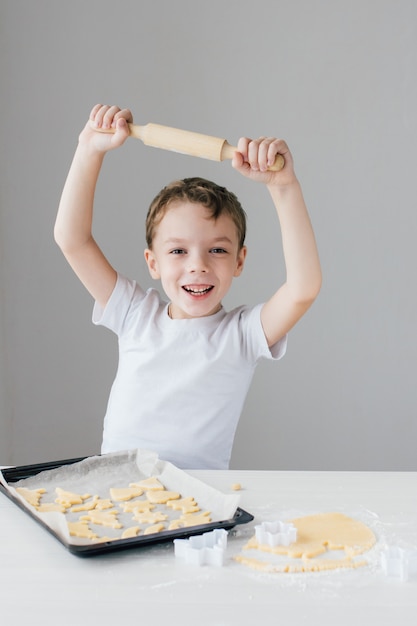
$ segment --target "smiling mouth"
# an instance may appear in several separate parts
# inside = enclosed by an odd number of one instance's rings
[[[192,286],[186,285],[182,287],[186,292],[194,296],[201,296],[205,295],[210,292],[213,288],[213,286],[211,285],[199,286]]]

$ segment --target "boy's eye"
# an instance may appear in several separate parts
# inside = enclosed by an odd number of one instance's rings
[[[221,248],[213,248],[212,247],[211,252],[217,254],[227,253],[227,251],[225,249]]]
[[[170,254],[178,255],[181,254],[185,254],[185,250],[183,249],[174,249],[170,251]]]

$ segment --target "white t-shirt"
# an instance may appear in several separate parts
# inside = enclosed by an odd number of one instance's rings
[[[171,319],[168,314],[168,305],[155,289],[144,290],[134,282],[119,275],[115,288],[104,310],[95,302],[93,323],[103,325],[117,334],[119,342],[119,361],[117,373],[111,390],[104,422],[102,453],[139,448],[156,451],[161,459],[169,461],[182,469],[228,469],[235,432],[245,399],[257,362],[262,357],[278,360],[285,354],[287,340],[286,336],[269,349],[260,321],[261,304],[252,308],[241,306],[227,313],[223,308],[216,314],[202,318],[186,319]]]

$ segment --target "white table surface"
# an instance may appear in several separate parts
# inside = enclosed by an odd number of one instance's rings
[[[121,624],[161,624],[215,626],[241,625],[310,624],[404,625],[417,623],[417,577],[405,582],[385,576],[380,565],[380,552],[388,545],[417,546],[417,472],[292,472],[258,471],[192,471],[192,475],[226,493],[231,493],[232,484],[238,482],[242,485],[240,506],[256,517],[249,525],[236,527],[237,533],[229,536],[225,566],[221,568],[189,565],[175,558],[172,543],[123,551],[94,557],[79,557],[71,554],[51,535],[0,492],[0,626],[31,623],[37,625],[86,623],[90,626]],[[254,525],[261,522],[320,512],[339,511],[368,523],[379,539],[369,556],[370,566],[358,569],[306,574],[268,574],[257,572],[233,560],[249,537],[254,534]]]

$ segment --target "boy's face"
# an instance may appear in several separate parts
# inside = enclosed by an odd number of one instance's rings
[[[239,250],[236,226],[228,215],[221,215],[214,221],[206,207],[186,201],[173,203],[168,209],[157,228],[152,250],[145,249],[145,257],[151,276],[155,279],[161,279],[162,286],[166,294],[171,301],[170,316],[175,319],[201,317],[211,315],[220,309],[222,299],[228,291],[234,277],[239,276],[243,268],[246,252],[245,246]]]

